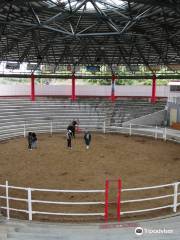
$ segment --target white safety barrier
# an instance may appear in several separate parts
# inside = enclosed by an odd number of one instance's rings
[[[121,215],[136,213],[150,212],[163,209],[169,208],[173,208],[173,212],[177,212],[177,207],[180,206],[180,203],[178,203],[178,196],[180,196],[180,192],[178,192],[178,188],[180,184],[180,182],[176,182],[176,183],[162,185],[147,187],[140,188],[122,189],[122,192],[131,192],[142,191],[140,192],[147,190],[158,189],[173,188],[169,190],[173,190],[173,194],[169,194],[152,197],[146,198],[135,199],[129,200],[125,200],[121,201],[121,204],[127,203],[144,202],[149,201],[153,202],[155,200],[170,198],[172,198],[172,204],[170,204],[153,208],[140,209],[131,211],[121,211]]]
[[[6,210],[7,219],[10,219],[10,211],[20,212],[28,214],[28,219],[31,220],[33,219],[33,215],[38,214],[48,215],[61,216],[105,216],[104,212],[73,213],[65,212],[53,212],[47,211],[49,212],[33,210],[33,203],[49,204],[54,205],[80,205],[78,206],[87,205],[105,205],[105,201],[78,202],[60,201],[50,201],[35,199],[32,198],[32,192],[42,192],[55,193],[53,192],[60,193],[87,193],[94,194],[105,193],[105,190],[68,190],[46,189],[28,188],[22,187],[12,186],[8,184],[7,180],[5,185],[0,185],[0,188],[5,188],[5,195],[0,195],[0,199],[6,199],[6,206],[1,206],[0,208]],[[170,184],[160,185],[148,187],[138,188],[122,189],[121,192],[134,192],[138,191],[139,192],[146,191],[154,189],[168,189],[173,190],[173,194],[169,194],[152,197],[136,199],[125,200],[121,200],[121,205],[128,203],[128,204],[138,202],[142,202],[153,201],[161,199],[171,198],[171,204],[166,205],[152,208],[148,208],[129,211],[121,211],[121,215],[129,215],[129,214],[149,212],[170,208],[172,208],[174,213],[178,212],[177,211],[177,207],[180,206],[180,202],[178,200],[180,193],[179,188],[180,182]],[[11,197],[9,193],[10,189],[22,190],[26,192],[26,198]],[[14,208],[10,207],[10,200],[17,201],[26,202],[28,207],[25,209]],[[109,206],[110,204],[113,202],[109,202]]]
[[[129,125],[121,127],[107,125],[105,121],[102,125],[97,128],[97,125],[82,125],[78,126],[82,132],[83,131],[88,128],[89,130],[94,131],[106,133],[119,133],[133,135],[152,137],[156,139],[162,139],[172,141],[176,141],[174,142],[180,143],[180,131],[168,128],[164,128],[157,126],[142,125],[132,124],[130,123]],[[20,124],[16,124],[0,127],[0,140],[12,138],[18,136],[22,136],[26,137],[28,132],[33,131],[37,133],[48,133],[52,135],[53,133],[66,131],[66,127],[64,125],[63,127],[61,123],[53,121],[52,121],[43,120],[45,121],[37,122],[26,123]]]
[[[180,131],[168,128],[164,128],[157,126],[142,125],[132,124],[130,123],[129,125],[121,127],[113,126],[105,126],[107,127],[103,128],[103,132],[110,133],[114,133],[112,132],[119,133],[132,135],[136,135],[150,137],[157,139],[163,139],[165,142],[166,140],[173,141],[179,143],[180,143]]]
[[[2,188],[6,190],[4,196],[0,194],[0,199],[5,199],[6,201],[6,206],[0,206],[1,209],[5,209],[6,213],[7,219],[10,219],[10,213],[11,211],[20,212],[28,214],[28,220],[32,220],[34,214],[52,215],[57,216],[104,216],[104,212],[96,212],[90,213],[92,212],[84,213],[77,213],[57,212],[51,212],[37,211],[33,210],[33,203],[49,204],[54,205],[103,205],[106,203],[103,201],[79,202],[75,202],[64,201],[66,202],[60,201],[50,201],[35,199],[32,198],[32,193],[34,192],[38,192],[59,193],[89,193],[94,194],[103,193],[104,195],[105,190],[67,190],[47,189],[28,188],[22,187],[12,186],[8,184],[7,180],[5,185],[0,185],[0,188]],[[23,198],[13,197],[10,196],[9,191],[10,189],[17,190],[21,190],[25,191],[27,198]],[[27,208],[27,209],[14,208],[10,207],[10,202],[11,200],[15,201],[26,202],[28,207]]]

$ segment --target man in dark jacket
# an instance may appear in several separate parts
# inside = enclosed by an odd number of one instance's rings
[[[32,132],[29,132],[28,135],[28,149],[31,150],[32,150]]]
[[[69,126],[68,125],[67,130],[70,130],[71,132],[72,137],[75,138],[75,133],[76,129],[77,121],[73,120]]]

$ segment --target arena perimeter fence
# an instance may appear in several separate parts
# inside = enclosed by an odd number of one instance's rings
[[[81,216],[85,217],[92,216],[102,216],[106,222],[109,218],[109,211],[113,202],[110,201],[110,184],[111,180],[106,180],[105,188],[101,190],[68,190],[46,189],[30,188],[13,186],[9,185],[8,180],[4,185],[0,185],[0,196],[1,202],[0,209],[6,211],[7,219],[10,219],[10,215],[11,211],[24,213],[28,215],[28,219],[32,220],[34,215],[40,214],[41,215],[66,216]],[[179,198],[180,194],[179,188],[180,182],[177,182],[169,184],[155,186],[136,188],[122,189],[122,184],[120,179],[116,181],[118,182],[117,192],[117,199],[116,203],[117,213],[117,218],[119,221],[121,216],[134,215],[149,212],[158,211],[164,209],[173,209],[173,213],[177,212],[177,208],[180,206],[180,202]],[[82,131],[87,128],[92,131],[99,131],[105,133],[120,133],[132,135],[139,135],[163,139],[164,141],[169,140],[180,143],[180,135],[179,131],[170,129],[151,126],[135,125],[131,124],[126,127],[106,126],[105,121],[101,128],[97,128],[96,126],[82,126],[77,130]],[[61,132],[66,130],[54,122],[45,122],[43,123],[36,123],[6,126],[0,127],[0,139],[4,140],[12,138],[16,136],[26,136],[29,131],[34,131],[37,133],[42,133],[44,132],[52,134],[57,132]],[[92,201],[81,202],[73,201],[74,202],[67,201],[52,201],[33,198],[32,194],[33,192],[64,193],[71,194],[69,193],[82,194],[103,194],[102,201]],[[61,212],[42,211],[34,209],[34,204],[36,203],[40,204],[61,205],[71,206],[76,205],[82,206],[87,205],[103,205],[104,211],[100,212]],[[131,210],[123,210],[123,204],[154,202],[152,201],[168,199],[168,204],[155,207]],[[122,194],[128,192],[133,194],[135,192],[141,193],[151,190],[158,190],[161,195],[150,197],[147,193],[146,197],[141,197],[137,199],[122,199]],[[20,190],[24,191],[26,197],[22,198],[10,194],[10,189],[15,190]],[[22,202],[26,203],[26,209],[11,207],[11,201],[16,202]],[[161,193],[163,189],[168,190],[170,192],[163,195]],[[4,199],[4,204],[1,203]]]

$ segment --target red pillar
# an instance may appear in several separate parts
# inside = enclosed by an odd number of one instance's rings
[[[122,183],[121,179],[118,179],[118,187],[117,202],[117,219],[120,223],[121,215],[121,195]]]
[[[116,97],[115,96],[115,80],[116,78],[114,74],[112,76],[111,91],[111,101],[113,101],[114,102]]]
[[[108,220],[108,215],[109,201],[109,182],[110,181],[106,180],[105,189],[105,199],[104,214],[104,219],[106,223]]]
[[[155,73],[152,78],[152,92],[151,103],[156,103],[156,78],[157,80]]]
[[[31,100],[34,101],[35,101],[35,77],[33,73],[31,75]]]
[[[75,82],[76,78],[74,73],[73,72],[72,79],[72,93],[71,100],[74,101],[76,100],[75,89]]]

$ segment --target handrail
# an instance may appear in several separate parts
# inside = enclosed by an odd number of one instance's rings
[[[140,199],[128,200],[121,201],[121,203],[125,203],[136,202],[140,202],[154,200],[167,198],[172,197],[175,195],[173,194],[168,194],[170,195],[159,196],[159,197],[145,198]]]
[[[50,189],[45,189],[31,188],[32,191],[41,191],[45,192],[43,191],[48,192],[56,192],[61,193],[59,192],[64,193],[103,193],[106,191],[104,190],[64,190]]]
[[[170,208],[174,206],[172,205],[165,205],[167,206],[153,208],[147,209],[138,210],[130,211],[121,212],[122,215],[126,214],[135,213],[139,213],[151,211],[162,210],[160,209]]]
[[[96,205],[100,204],[104,205],[105,202],[63,202],[51,201],[37,200],[32,200],[32,203],[43,203],[50,204],[65,205]]]
[[[104,213],[58,213],[46,212],[38,211],[34,211],[31,213],[38,214],[52,215],[61,216],[104,216]]]
[[[153,189],[162,188],[166,187],[173,186],[173,184],[163,184],[165,185],[160,185],[147,187],[137,188],[123,189],[122,188],[122,192],[129,191],[133,191],[146,190]]]

